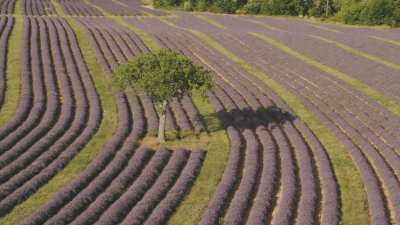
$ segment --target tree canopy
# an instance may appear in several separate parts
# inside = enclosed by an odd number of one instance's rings
[[[209,71],[201,66],[194,64],[189,58],[170,50],[164,49],[157,52],[152,52],[144,54],[134,58],[130,61],[119,66],[114,72],[114,81],[120,88],[125,89],[129,86],[136,93],[140,93],[144,92],[155,102],[159,103],[174,97],[180,97],[184,94],[189,94],[194,90],[198,90],[205,96],[207,90],[212,88],[212,77]]]
[[[351,24],[367,24],[371,25],[382,24],[387,24],[393,26],[400,26],[400,0],[154,0],[155,7],[182,7],[186,4],[191,6],[183,8],[189,10],[211,11],[215,12],[234,13],[262,14],[271,15],[287,15],[296,16],[298,15],[320,17],[331,17],[335,20]]]
[[[206,92],[213,87],[212,77],[210,72],[201,66],[194,64],[189,58],[170,50],[164,49],[156,52],[152,52],[138,56],[127,62],[119,66],[114,72],[114,81],[118,87],[124,90],[128,88],[132,89],[134,93],[138,94],[145,93],[159,106],[160,121],[158,134],[160,142],[165,142],[165,115],[167,103],[175,97],[180,98],[185,94],[190,95],[195,90],[199,92],[205,98]]]

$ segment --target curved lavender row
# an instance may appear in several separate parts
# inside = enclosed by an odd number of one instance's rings
[[[368,197],[368,201],[372,224],[388,224],[388,218],[386,206],[383,194],[380,185],[380,183],[375,174],[371,166],[363,154],[357,146],[347,137],[347,133],[343,133],[343,129],[350,126],[339,117],[336,113],[332,113],[325,115],[324,109],[318,108],[311,104],[317,104],[314,102],[310,103],[307,103],[307,107],[312,109],[319,115],[323,118],[323,122],[330,128],[331,128],[338,137],[342,140],[344,140],[345,145],[347,146],[352,157],[360,171]],[[336,118],[334,122],[327,118],[335,119]],[[299,94],[302,98],[303,93]],[[308,98],[306,101],[310,101]]]
[[[117,176],[107,188],[107,189],[98,196],[95,201],[90,204],[75,220],[70,223],[75,225],[82,224],[91,224],[95,222],[107,208],[123,194],[126,188],[128,188],[137,178],[140,174],[143,169],[149,162],[149,160],[157,160],[157,157],[151,159],[152,151],[143,148],[138,150],[130,160],[127,167]]]
[[[45,15],[54,14],[55,12],[54,7],[51,3],[50,0],[39,0],[41,1],[33,0],[23,0],[22,5],[23,3],[23,11],[25,15],[30,15],[41,16]]]
[[[130,98],[129,102],[135,103],[135,105],[131,105],[132,113],[132,117],[138,121],[133,120],[133,128],[120,150],[116,154],[111,163],[104,169],[101,172],[86,188],[79,193],[51,219],[46,222],[46,224],[68,224],[84,210],[92,202],[96,199],[98,195],[104,191],[108,183],[112,182],[117,175],[121,173],[128,163],[129,160],[135,152],[135,147],[139,138],[143,135],[143,127],[144,123],[141,114],[140,107],[137,109],[133,108],[138,106],[135,100],[137,98]]]
[[[131,59],[135,54],[136,53],[141,52],[139,51],[132,50],[132,48],[128,42],[128,38],[124,35],[125,34],[118,29],[119,28],[108,24],[103,24],[109,31],[112,35],[111,35],[115,40],[121,47],[122,52],[126,60]]]
[[[150,188],[154,182],[161,173],[165,166],[171,164],[168,162],[171,155],[170,151],[164,150],[158,150],[153,157],[155,157],[155,160],[151,160],[142,173],[130,187],[126,190],[124,194],[107,209],[101,216],[95,224],[100,225],[111,225],[116,224],[122,220],[129,212],[133,205],[135,205],[137,201],[139,201],[146,192],[148,188]],[[172,159],[176,158],[176,156],[172,155]]]
[[[384,197],[378,180],[371,166],[365,158],[358,147],[342,132],[341,127],[337,127],[336,123],[331,123],[330,119],[320,111],[312,104],[309,103],[305,105],[315,112],[319,116],[322,118],[322,122],[333,131],[336,136],[341,139],[349,151],[359,171],[364,182],[364,187],[367,194],[368,201],[369,215],[370,213],[371,224],[389,224],[385,203]]]
[[[24,152],[50,129],[52,128],[59,118],[59,111],[67,108],[71,108],[73,102],[67,79],[65,74],[59,74],[59,78],[60,86],[58,86],[56,74],[52,73],[52,65],[45,25],[44,25],[42,20],[38,19],[37,20],[39,27],[37,31],[40,35],[39,44],[41,52],[37,54],[41,59],[41,63],[43,71],[44,80],[44,84],[47,90],[47,106],[44,111],[44,114],[41,119],[37,124],[32,124],[30,131],[16,128],[18,129],[0,142],[1,149],[6,149],[11,148],[7,152],[0,156],[0,169],[3,169],[7,165],[18,157]],[[65,94],[66,102],[65,106],[60,104],[58,100],[61,95]],[[35,67],[41,65],[34,65]],[[66,112],[70,114],[72,112]]]
[[[253,131],[246,129],[243,132],[243,136],[246,142],[245,158],[244,163],[242,178],[233,198],[231,201],[224,218],[224,223],[229,224],[241,224],[246,218],[247,211],[251,206],[254,193],[257,187],[258,172],[261,166],[260,163],[260,156],[259,151],[260,147],[257,139],[253,132]]]
[[[6,74],[7,52],[7,46],[11,31],[12,30],[14,25],[14,21],[13,17],[2,17],[0,20],[1,21],[0,30],[1,35],[0,38],[0,109],[3,105],[5,92],[6,90]]]
[[[82,19],[75,19],[76,23],[77,21],[83,29],[86,34],[87,38],[88,37],[96,56],[97,61],[98,60],[101,67],[103,71],[111,73],[111,69],[105,56],[101,48],[100,44],[94,36],[94,34],[92,31],[86,24]]]
[[[335,180],[334,172],[328,156],[324,148],[315,136],[305,124],[299,120],[295,120],[294,123],[296,127],[304,136],[307,140],[307,142],[312,149],[315,158],[316,158],[318,174],[321,182],[322,198],[320,213],[320,224],[327,224],[338,225],[340,221],[340,210],[339,193],[338,186]]]
[[[124,46],[122,45],[117,43],[114,37],[112,36],[116,34],[111,34],[109,33],[109,29],[104,29],[101,27],[97,26],[97,28],[99,32],[104,39],[110,50],[110,51],[114,56],[114,57],[118,63],[124,63],[126,62],[126,58],[124,54],[121,46]]]
[[[14,0],[4,0],[0,2],[0,14],[12,14],[14,11],[14,9],[16,1]]]
[[[103,67],[103,68],[105,72],[112,72],[112,68],[113,70],[117,65],[117,60],[111,50],[108,44],[105,40],[103,36],[97,27],[93,27],[88,20],[85,20],[82,19],[78,20],[83,27],[87,30],[94,42],[91,43],[96,43],[96,49],[97,53],[101,55],[101,58],[104,58],[106,63]],[[104,68],[105,65],[108,65],[108,68]]]
[[[94,37],[100,45],[105,57],[107,60],[110,66],[111,70],[115,69],[118,65],[118,63],[119,59],[116,56],[113,51],[113,49],[110,45],[111,41],[107,40],[100,28],[95,27],[91,29],[94,35]]]
[[[206,131],[206,126],[204,122],[202,117],[197,108],[190,97],[186,95],[185,94],[181,100],[182,105],[184,109],[189,116],[191,123],[192,123],[196,133],[203,132],[201,131]]]
[[[135,151],[134,145],[137,140],[130,136],[128,136],[127,140],[122,148],[116,155],[111,163],[104,169],[101,172],[97,177],[90,182],[86,188],[81,191],[69,202],[55,215],[51,219],[47,220],[45,224],[56,224],[60,225],[64,224],[68,224],[76,218],[82,211],[88,207],[90,203],[94,201],[106,188],[108,184],[112,182],[117,175],[121,172],[128,163]],[[52,210],[55,211],[54,207]]]
[[[4,140],[9,135],[19,130],[21,135],[25,134],[30,131],[41,117],[45,108],[46,101],[45,98],[45,90],[41,75],[41,72],[38,66],[32,68],[31,63],[34,65],[39,65],[39,52],[37,48],[38,39],[37,32],[36,23],[29,19],[25,19],[24,22],[24,39],[23,44],[26,49],[30,49],[30,51],[25,51],[22,57],[23,62],[21,75],[22,87],[21,86],[22,92],[20,102],[16,115],[4,126],[0,130],[0,140]],[[0,147],[0,155],[4,153],[8,148]],[[1,141],[0,142],[1,147]]]
[[[283,127],[295,151],[295,156],[297,161],[298,167],[298,171],[300,179],[301,193],[298,205],[296,221],[297,224],[304,224],[311,225],[316,223],[317,216],[319,205],[318,198],[318,194],[317,179],[315,176],[315,172],[312,165],[314,163],[311,155],[310,150],[298,131],[294,128],[292,124],[287,121],[283,126]]]
[[[138,10],[133,10],[129,8],[122,6],[114,2],[106,0],[92,0],[93,4],[94,4],[106,10],[113,15],[118,16],[135,16],[142,15],[142,13]]]
[[[31,179],[11,195],[6,198],[2,203],[1,207],[5,207],[5,211],[10,209],[33,193],[41,186],[45,184],[49,180],[69,162],[74,156],[89,140],[91,136],[98,126],[101,118],[101,114],[100,103],[93,84],[84,63],[83,58],[79,51],[76,41],[72,38],[73,41],[69,42],[75,55],[77,59],[77,63],[71,65],[77,64],[82,73],[82,78],[84,82],[91,101],[90,102],[91,109],[88,123],[84,131],[68,148],[63,151],[58,160],[53,161],[50,165],[37,176]],[[59,142],[54,148],[65,148],[65,143]],[[67,32],[71,38],[72,31],[68,29]],[[44,157],[50,157],[50,161],[53,156],[47,155]],[[41,164],[36,165],[41,167]]]
[[[46,110],[46,112],[42,120],[37,127],[32,130],[29,134],[20,140],[11,149],[1,156],[4,161],[2,165],[3,168],[0,171],[0,183],[4,183],[6,181],[12,176],[27,166],[41,154],[42,152],[47,150],[53,142],[57,140],[69,128],[70,122],[74,116],[74,100],[72,96],[72,92],[67,74],[63,64],[59,48],[57,45],[50,46],[48,35],[45,30],[49,29],[53,35],[55,32],[53,27],[46,28],[43,20],[40,20],[40,31],[43,35],[42,42],[44,58],[47,58],[43,64],[44,64],[51,68],[50,55],[49,49],[52,48],[56,70],[56,75],[59,81],[61,89],[60,89],[63,100],[60,114],[56,115],[57,108],[49,111],[49,117]],[[84,94],[77,91],[78,97],[85,101],[83,105],[79,105],[75,108],[84,112],[87,107],[86,98]],[[3,194],[7,194],[4,190],[3,184],[0,187],[0,199],[4,198]],[[72,88],[75,89],[81,89],[77,83],[73,81]],[[49,105],[53,103],[57,106],[59,101],[56,99],[53,101],[49,101]],[[20,184],[8,186],[11,191]],[[58,120],[52,128],[51,120]],[[51,73],[50,71],[46,71],[47,73]]]
[[[154,207],[161,201],[175,183],[186,164],[189,157],[189,152],[185,150],[180,149],[174,151],[173,155],[169,162],[155,182],[152,186],[146,193],[140,201],[136,203],[129,213],[121,223],[122,224],[138,225],[142,224],[151,212]]]
[[[153,104],[150,98],[146,95],[143,94],[139,96],[144,107],[145,115],[145,116],[147,119],[147,133],[152,134],[156,134],[158,130],[158,125],[159,121],[158,120],[158,116]]]
[[[173,100],[169,102],[169,105],[174,115],[178,125],[182,131],[192,131],[193,129],[191,124],[185,112],[182,107],[177,98],[174,98]]]
[[[102,28],[102,32],[107,34],[110,37],[117,47],[119,51],[119,56],[118,58],[121,63],[125,63],[128,59],[134,56],[132,51],[131,50],[131,49],[125,40],[121,36],[120,31],[117,30],[106,22],[107,23],[102,23],[104,21],[95,21],[98,23],[100,23],[96,25]]]
[[[277,128],[272,129],[272,134],[278,145],[280,151],[279,155],[281,163],[281,191],[279,195],[280,197],[278,200],[277,206],[274,210],[273,215],[271,222],[272,225],[283,225],[290,224],[294,219],[295,213],[297,206],[297,201],[296,190],[297,184],[295,170],[294,159],[289,144],[280,128],[276,127]]]
[[[230,126],[227,130],[230,142],[230,151],[228,160],[222,177],[215,192],[204,213],[203,213],[201,221],[198,225],[216,225],[223,213],[224,208],[228,203],[230,197],[233,193],[236,183],[238,183],[238,179],[240,172],[240,164],[242,157],[242,152],[243,144],[240,133],[234,127]]]
[[[131,124],[129,107],[126,101],[125,96],[121,93],[116,93],[116,100],[118,111],[118,127],[116,132],[113,136],[102,148],[103,150],[96,158],[70,185],[66,186],[58,192],[44,205],[40,208],[27,220],[27,224],[39,224],[47,220],[47,212],[52,212],[52,208],[57,208],[69,202],[75,195],[89,184],[91,180],[95,178],[107,165],[112,159],[118,151],[120,146],[128,135],[130,131],[130,124]]]
[[[400,185],[397,177],[396,176],[396,171],[398,171],[398,163],[393,156],[387,154],[388,152],[382,150],[378,153],[376,146],[371,145],[365,137],[360,134],[352,127],[351,122],[345,121],[346,117],[338,115],[335,113],[330,113],[330,117],[336,118],[334,123],[338,124],[341,129],[344,129],[346,134],[350,132],[352,141],[358,145],[357,149],[358,148],[362,151],[364,156],[374,168],[375,172],[383,186],[386,190],[388,194],[386,198],[389,203],[393,206],[400,205]],[[393,207],[390,210],[396,223],[400,222],[400,207]],[[387,156],[388,157],[393,160],[388,160]]]
[[[253,206],[250,211],[246,224],[249,225],[267,224],[267,221],[269,221],[272,215],[272,211],[274,206],[275,195],[277,191],[278,187],[279,177],[279,173],[278,169],[279,167],[278,150],[271,135],[264,126],[259,126],[256,131],[262,145],[263,153],[263,167],[261,175],[260,182],[256,196],[255,195]]]
[[[166,196],[157,206],[152,212],[148,219],[144,223],[145,225],[149,225],[164,224],[172,214],[178,205],[182,200],[194,182],[201,168],[203,160],[206,156],[206,152],[202,150],[197,150],[192,152],[188,161],[186,165],[178,179],[174,185],[169,191]]]
[[[74,108],[81,110],[84,115],[87,107],[87,100],[80,82],[68,76],[64,67],[58,46],[50,46],[48,35],[45,29],[49,29],[53,35],[55,32],[53,27],[46,27],[45,20],[39,20],[40,27],[40,31],[43,35],[42,41],[43,63],[46,67],[45,73],[50,74],[52,66],[50,52],[51,47],[55,53],[53,56],[54,65],[56,69],[56,75],[58,79],[60,88],[61,96],[57,96],[57,85],[55,79],[51,85],[54,85],[50,92],[55,93],[53,98],[49,96],[48,107],[41,121],[28,135],[21,139],[8,151],[0,157],[4,160],[0,167],[0,183],[5,182],[12,175],[16,173],[31,163],[39,155],[46,150],[60,137],[68,130],[75,113]],[[73,94],[75,92],[76,97],[84,102],[75,106]],[[63,103],[60,110],[58,109],[59,102],[58,97],[63,97]],[[76,72],[71,74],[72,77]]]
[[[81,1],[59,0],[60,4],[61,4],[68,15],[77,16],[100,16],[102,15],[100,11],[86,4],[85,2]]]

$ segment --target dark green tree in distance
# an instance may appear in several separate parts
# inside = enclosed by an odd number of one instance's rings
[[[160,143],[165,143],[165,131],[166,109],[168,102],[175,97],[180,98],[186,94],[190,95],[195,91],[200,93],[205,99],[207,91],[213,87],[212,76],[210,72],[201,66],[194,64],[190,59],[171,50],[164,49],[159,51],[145,54],[136,57],[124,64],[121,64],[114,72],[114,82],[121,90],[130,89],[136,94],[145,93],[156,103],[158,113],[160,118],[158,134],[158,139]]]

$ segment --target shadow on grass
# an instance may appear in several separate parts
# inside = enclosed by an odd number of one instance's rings
[[[268,126],[274,126],[283,124],[294,120],[296,116],[289,112],[283,110],[275,106],[271,106],[267,108],[259,108],[255,111],[250,108],[246,108],[243,110],[239,110],[237,109],[229,111],[221,111],[210,114],[204,116],[204,119],[208,121],[208,132],[215,132],[225,128],[229,126],[233,126],[241,130],[246,129],[256,129],[259,125]]]

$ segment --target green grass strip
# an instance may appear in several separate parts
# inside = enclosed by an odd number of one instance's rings
[[[199,14],[195,14],[195,16],[208,23],[209,24],[214,26],[218,28],[223,30],[227,29],[224,25],[209,18],[205,15]]]
[[[69,15],[66,15],[64,11],[62,6],[61,5],[58,1],[59,0],[51,0],[52,5],[53,4],[56,14],[62,17],[66,17]]]
[[[315,35],[308,35],[314,38],[325,42],[336,46],[347,51],[351,53],[368,59],[375,62],[386,66],[397,70],[400,70],[400,64],[393,63],[386,60],[380,57],[372,55],[358,49],[356,49],[344,44],[330,39]]]
[[[115,22],[130,30],[136,34],[145,44],[151,51],[155,51],[160,50],[160,46],[154,41],[152,37],[142,30],[138,28],[127,22],[124,18],[124,17],[117,16],[113,16],[112,14],[108,12],[104,9],[94,4],[87,0],[84,0],[84,2],[93,7],[97,9],[105,16],[109,18]]]
[[[248,72],[262,81],[282,98],[301,120],[305,122],[319,139],[326,149],[330,157],[338,182],[340,188],[341,206],[341,220],[343,225],[364,225],[369,223],[367,204],[367,198],[361,177],[351,157],[343,143],[322,124],[318,117],[308,110],[295,95],[273,80],[268,77],[265,73],[249,64],[219,43],[208,35],[198,31],[190,30],[190,32],[197,36],[201,40],[236,63]]]
[[[267,24],[263,22],[251,19],[242,18],[238,16],[236,18],[256,24],[261,27],[265,28],[272,31],[284,31],[283,29]]]
[[[400,41],[397,41],[384,38],[375,36],[370,36],[370,37],[375,39],[378,40],[383,41],[383,42],[398,46],[400,46]]]
[[[388,97],[364,83],[348,75],[333,68],[323,64],[309,57],[304,55],[297,51],[274,39],[258,33],[251,32],[251,34],[269,44],[282,50],[288,54],[294,57],[327,73],[347,83],[351,86],[356,90],[368,96],[378,102],[394,114],[400,117],[400,105],[399,105],[393,101]]]
[[[51,180],[23,203],[17,206],[14,210],[4,217],[0,219],[0,224],[5,225],[15,225],[21,222],[37,209],[47,202],[51,197],[63,187],[67,185],[81,173],[98,154],[107,140],[111,138],[117,126],[117,113],[111,88],[111,82],[102,71],[97,63],[96,58],[90,44],[83,31],[74,22],[71,18],[68,21],[71,26],[75,31],[83,55],[95,83],[96,89],[101,99],[103,114],[102,122],[99,129],[89,142],[74,158],[68,165]]]
[[[6,87],[3,105],[1,106],[0,117],[0,126],[2,126],[8,122],[15,114],[18,107],[21,89],[20,85],[21,75],[21,60],[22,48],[21,44],[23,32],[23,17],[19,16],[14,16],[14,23],[13,28],[10,35],[7,47],[7,52],[6,71]]]
[[[169,142],[168,146],[172,148],[184,147],[191,149],[201,148],[207,151],[207,154],[201,170],[193,185],[191,190],[177,209],[167,224],[174,225],[193,225],[198,224],[204,211],[212,197],[223,174],[225,167],[225,162],[227,161],[229,152],[229,141],[225,131],[221,125],[212,107],[208,102],[201,99],[198,95],[194,95],[194,102],[205,120],[208,128],[213,132],[209,135],[203,132],[200,137],[194,137],[194,136],[175,142]]]

